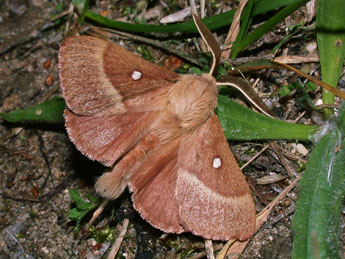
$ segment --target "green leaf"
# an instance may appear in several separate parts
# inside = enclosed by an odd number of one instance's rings
[[[62,97],[54,97],[42,103],[34,106],[27,109],[14,111],[9,113],[1,113],[0,115],[3,120],[13,123],[34,123],[32,122],[41,123],[64,123],[63,112],[65,108],[65,103]]]
[[[69,219],[76,220],[79,218],[80,218],[81,214],[81,213],[77,208],[73,208],[68,214]]]
[[[63,3],[58,3],[56,6],[56,13],[60,14],[63,10]]]
[[[76,226],[76,230],[79,231],[79,227],[82,220],[90,211],[94,209],[99,205],[100,201],[100,200],[92,196],[90,195],[92,194],[87,194],[89,201],[84,200],[81,196],[79,191],[75,189],[70,189],[69,192],[71,198],[76,204],[76,208],[71,209],[68,215],[68,217],[72,220],[76,220],[77,222]]]
[[[291,90],[289,86],[285,85],[283,86],[278,89],[278,93],[280,97],[283,97],[289,95],[291,92]]]
[[[270,54],[275,55],[275,54],[280,47],[281,49],[281,46],[290,40],[293,36],[299,32],[298,28],[302,26],[298,24],[291,28],[288,28],[287,35],[281,40],[280,41],[270,52]]]
[[[148,49],[146,46],[141,46],[137,47],[137,52],[145,59],[150,61],[154,60],[154,56],[152,54]]]
[[[224,66],[222,65],[218,65],[216,69],[214,77],[217,78],[225,77],[227,74],[227,72]]]
[[[336,87],[341,73],[345,56],[345,23],[344,0],[318,0],[316,22],[317,39],[321,68],[322,81],[332,86]],[[326,104],[334,104],[334,95],[331,93],[324,89],[323,92],[323,102]],[[325,114],[328,118],[332,113],[332,110],[325,110]]]
[[[79,191],[75,189],[70,189],[69,192],[71,198],[76,204],[78,208],[78,205],[83,203],[85,202],[83,198],[81,196]]]
[[[306,83],[307,90],[308,92],[312,92],[316,90],[317,88],[316,84],[314,82],[310,81],[308,81],[307,85]]]
[[[309,140],[319,130],[319,126],[310,125],[306,125],[290,123],[270,118],[264,115],[255,112],[235,102],[224,96],[219,95],[218,100],[217,114],[224,131],[226,138],[232,140],[244,140],[267,139],[284,139],[305,140]]]
[[[113,241],[114,239],[114,228],[107,227],[103,229],[96,229],[95,227],[91,226],[89,230],[92,238],[93,238],[99,243],[103,243],[107,241]],[[118,258],[117,256],[116,258]]]
[[[89,193],[87,195],[87,199],[92,203],[96,204],[99,203],[99,199],[98,199],[94,197]]]
[[[80,192],[79,191],[75,189],[71,189],[69,192],[71,199],[76,203],[77,209],[81,210],[85,210],[94,208],[95,203],[99,202],[98,201],[98,200],[94,198],[93,200],[94,202],[85,200],[80,196]]]
[[[311,154],[305,172],[300,181],[300,194],[297,203],[297,209],[292,224],[294,232],[293,258],[341,258],[338,245],[338,235],[339,219],[343,199],[345,192],[345,104],[344,101],[340,114],[335,123],[333,122],[328,133],[324,135]]]
[[[191,70],[192,73],[197,75],[201,75],[202,73],[201,69],[197,67],[192,67]]]

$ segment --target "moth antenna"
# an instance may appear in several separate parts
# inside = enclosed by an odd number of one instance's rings
[[[200,0],[200,15],[201,19],[205,18],[205,8],[206,0]]]
[[[218,86],[223,85],[231,86],[235,88],[241,92],[246,98],[249,101],[258,109],[264,114],[269,117],[274,118],[274,117],[271,111],[258,95],[256,93],[253,89],[247,82],[240,78],[228,76],[228,77],[223,78],[216,83]]]
[[[193,0],[188,1],[190,2],[190,6],[191,8],[192,14],[196,14],[197,16],[197,9],[195,3],[195,1]]]
[[[211,68],[209,74],[212,75],[215,69],[219,62],[221,54],[221,50],[218,43],[211,32],[198,16],[194,11],[192,14],[194,22],[202,38],[210,50],[212,54],[213,60]],[[193,11],[193,7],[192,5],[192,9]]]

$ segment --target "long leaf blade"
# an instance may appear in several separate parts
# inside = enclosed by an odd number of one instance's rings
[[[319,130],[318,126],[295,124],[273,119],[248,109],[224,96],[219,95],[218,100],[217,114],[224,131],[226,138],[232,140],[245,140],[268,139],[283,139],[310,140],[311,136]]]
[[[65,103],[62,97],[53,97],[51,99],[27,109],[14,111],[10,113],[1,113],[0,116],[3,120],[13,123],[63,123],[64,120],[63,115],[63,111],[65,108]]]
[[[338,120],[334,127],[320,141],[314,149],[309,159],[305,173],[300,181],[300,194],[298,199],[296,212],[292,224],[294,232],[293,258],[340,258],[339,250],[337,246],[339,218],[343,197],[345,193],[345,102]]]
[[[336,87],[341,73],[345,56],[345,25],[344,4],[344,0],[319,0],[317,7],[317,16],[316,21],[317,39],[321,68],[322,81],[332,86]],[[323,102],[327,104],[334,104],[334,95],[325,90],[323,92]],[[331,112],[326,110],[326,116],[330,116]]]
[[[186,32],[190,32],[197,33],[197,30],[193,22],[179,23],[180,24],[162,25],[137,24],[122,22],[110,19],[97,14],[89,10],[84,13],[85,17],[95,22],[114,29],[117,29],[129,32],[141,32],[145,33],[154,32],[165,33]],[[232,21],[235,11],[234,9],[230,11],[203,19],[204,24],[211,30],[217,29],[230,24]],[[287,5],[297,0],[287,0],[281,1],[273,0],[262,0],[253,5],[253,10],[252,15],[255,16]]]

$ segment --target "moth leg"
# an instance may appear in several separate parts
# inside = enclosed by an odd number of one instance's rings
[[[97,181],[95,185],[96,191],[103,197],[107,199],[113,200],[120,196],[126,187],[128,183],[130,178],[136,171],[143,161],[147,156],[160,142],[159,138],[153,135],[154,134],[150,134],[145,137],[141,139],[137,145],[131,150],[109,171],[103,174]]]

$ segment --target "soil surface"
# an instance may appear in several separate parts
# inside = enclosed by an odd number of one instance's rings
[[[1,121],[0,126],[0,182],[1,186],[0,207],[0,258],[100,258],[104,257],[121,230],[124,219],[129,219],[129,226],[116,258],[185,258],[193,256],[204,258],[205,247],[203,239],[187,233],[180,235],[166,234],[154,228],[141,218],[133,208],[128,190],[118,199],[110,204],[94,223],[94,228],[90,231],[75,232],[76,222],[68,218],[69,211],[76,206],[69,196],[69,190],[78,189],[84,198],[89,194],[98,197],[93,188],[94,180],[106,169],[98,163],[91,161],[78,152],[70,141],[62,124],[52,125],[41,124],[15,125]],[[0,90],[0,112],[9,112],[14,110],[27,108],[42,102],[52,89],[57,88],[53,95],[60,95],[58,72],[58,53],[60,44],[64,37],[67,20],[71,29],[67,32],[73,31],[73,14],[66,16],[55,22],[50,22],[53,16],[69,8],[69,1],[25,0],[0,0]],[[291,228],[291,219],[299,191],[295,188],[274,210],[265,226],[252,238],[241,258],[291,258],[293,235]],[[269,149],[247,167],[244,172],[255,196],[256,210],[260,211],[292,181],[291,177],[282,181],[267,185],[258,185],[255,180],[272,172],[288,176],[286,168],[279,160],[273,151]],[[297,79],[293,72],[265,71],[260,74],[260,79],[258,89],[267,100],[276,115],[293,121],[301,111],[300,107],[291,107],[291,100],[279,100],[274,92],[277,86]],[[305,18],[305,9],[301,9],[277,27],[275,31],[264,37],[247,51],[247,55],[266,55],[272,46],[283,39],[285,27],[297,24]],[[263,142],[230,144],[238,161],[246,162],[267,143]],[[315,35],[310,35],[306,33],[297,36],[295,40],[283,50],[290,54],[302,55],[307,52],[305,47],[315,43]],[[110,17],[121,17],[120,9],[112,8],[109,1],[96,2],[92,7],[95,12],[102,12]],[[295,154],[295,159],[287,158],[286,161],[297,175],[298,161],[306,161],[306,156]],[[283,150],[290,152],[296,149],[295,143],[278,142]],[[162,7],[158,8],[159,4],[157,0],[154,6],[150,6],[145,13],[153,12],[157,8],[162,15]],[[167,53],[148,47],[158,59]],[[115,1],[118,6],[136,7],[127,1]],[[311,123],[312,114],[308,112],[300,123]],[[81,230],[85,226],[92,215],[92,211],[81,221]],[[215,249],[221,247],[222,242],[213,242]],[[133,46],[132,41],[125,41],[129,46]],[[304,143],[308,154],[309,143]],[[316,119],[320,118],[320,114],[313,114]],[[224,40],[225,32],[220,37]]]

